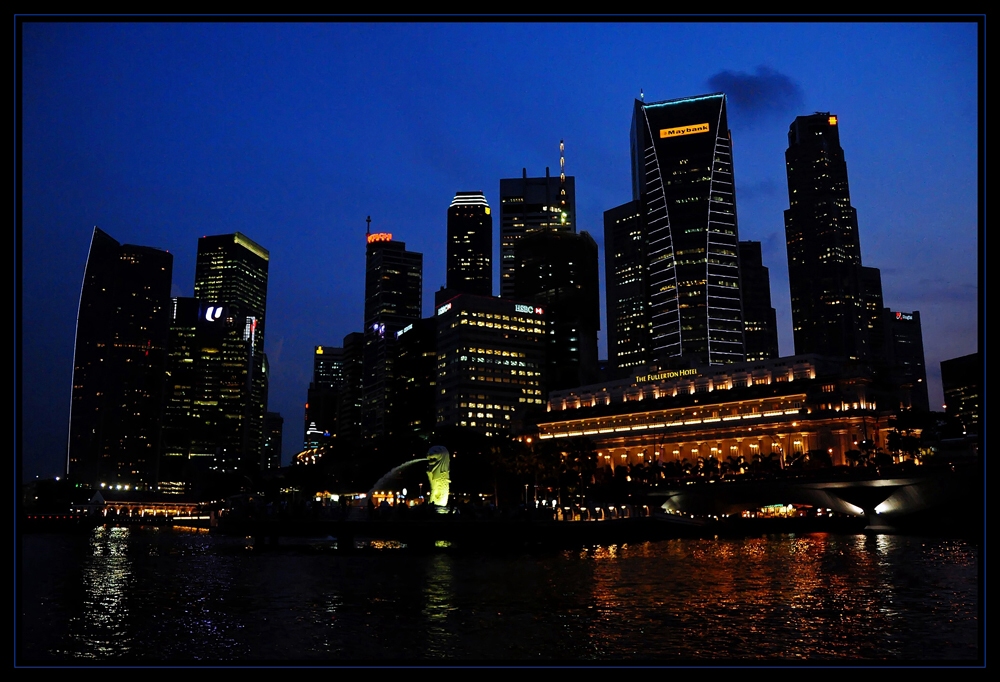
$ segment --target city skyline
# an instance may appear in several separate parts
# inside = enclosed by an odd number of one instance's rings
[[[298,440],[287,427],[301,422],[316,345],[336,346],[363,323],[364,219],[424,256],[423,316],[431,315],[434,292],[445,284],[446,221],[442,209],[460,190],[482,187],[488,204],[498,206],[499,179],[559,168],[559,141],[566,140],[566,173],[577,181],[576,227],[598,237],[603,281],[602,213],[630,199],[628,139],[630,108],[644,87],[647,102],[720,91],[728,95],[741,239],[761,241],[778,320],[780,355],[793,354],[783,222],[785,133],[792,119],[820,109],[839,115],[865,263],[881,269],[886,307],[921,313],[932,409],[942,409],[939,362],[979,350],[977,320],[977,54],[974,23],[804,24],[533,24],[517,27],[489,24],[87,24],[55,23],[24,24],[23,115],[22,330],[23,450],[26,475],[57,475],[64,455],[72,370],[72,337],[89,240],[95,224],[122,242],[166,249],[174,255],[174,296],[189,296],[199,236],[241,232],[270,252],[267,348],[272,373],[268,408],[286,419],[285,462]],[[673,36],[691,51],[718,33],[741,32],[754,50],[720,49],[679,75],[631,63],[655,36]],[[510,78],[561,54],[566,67],[559,94],[568,101],[547,107],[541,98],[511,107],[515,84],[543,94],[553,82]],[[461,97],[447,89],[481,68],[491,85],[460,110]],[[508,47],[474,51],[466,64],[453,60],[485,36]],[[562,35],[530,58],[512,56],[528,41],[547,42],[552,32]],[[391,131],[384,139],[362,134],[368,125]],[[907,128],[906,142],[884,132],[891,126]],[[596,35],[604,38],[599,57],[587,53]],[[494,278],[498,283],[498,225],[494,233]],[[606,322],[601,321],[600,356],[606,358]],[[677,63],[662,46],[658,63]]]

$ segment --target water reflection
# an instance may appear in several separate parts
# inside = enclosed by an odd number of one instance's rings
[[[449,554],[437,554],[429,559],[424,591],[425,605],[421,613],[426,624],[427,636],[427,654],[433,658],[447,658],[453,649],[454,638],[448,626],[449,615],[455,610],[453,586],[453,560]]]
[[[25,575],[24,593],[32,608],[24,613],[32,641],[21,645],[50,662],[79,656],[107,662],[288,661],[321,662],[468,659],[492,661],[653,660],[659,662],[811,660],[974,661],[979,654],[978,548],[962,541],[883,536],[812,535],[688,540],[594,546],[580,550],[532,554],[484,554],[430,548],[348,552],[279,548],[266,552],[244,550],[242,539],[133,529],[101,529],[77,545],[36,537],[28,544],[39,556]]]
[[[128,621],[129,617],[127,594],[132,576],[132,567],[128,552],[130,528],[126,527],[101,527],[94,529],[89,542],[90,556],[85,559],[80,571],[84,590],[81,615],[71,620],[70,636],[76,645],[69,655],[86,658],[106,658],[127,655],[131,648],[132,639]]]

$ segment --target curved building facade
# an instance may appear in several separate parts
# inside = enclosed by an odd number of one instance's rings
[[[724,364],[744,361],[744,334],[741,298],[735,189],[725,94],[715,94],[651,103],[636,100],[631,132],[633,200],[644,199],[646,214],[649,310],[651,329],[651,360],[665,365],[680,357],[702,364]]]

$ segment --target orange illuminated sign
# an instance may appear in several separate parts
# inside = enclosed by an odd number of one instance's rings
[[[367,243],[371,244],[375,242],[388,242],[392,241],[392,233],[372,233],[367,235]]]
[[[709,132],[709,124],[707,123],[664,129],[660,129],[659,134],[660,138],[671,138],[679,136]]]

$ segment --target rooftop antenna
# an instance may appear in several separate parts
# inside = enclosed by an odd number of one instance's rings
[[[366,219],[367,226],[366,229],[366,235],[370,235],[370,228],[371,218],[369,214]]]
[[[565,208],[566,204],[566,197],[565,182],[566,178],[565,173],[565,161],[564,154],[565,148],[564,141],[560,139],[560,202],[562,207]]]
[[[640,100],[644,101],[644,94],[642,88],[640,88]]]

